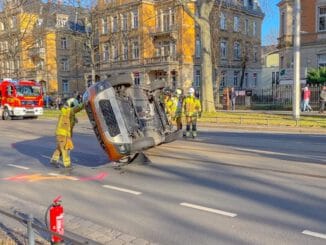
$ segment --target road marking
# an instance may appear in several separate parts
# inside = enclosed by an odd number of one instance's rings
[[[9,166],[17,168],[26,170],[30,169],[30,168],[18,165],[10,164],[6,164]]]
[[[221,210],[209,208],[202,206],[197,205],[188,203],[180,203],[181,206],[183,206],[196,209],[209,212],[218,214],[230,217],[234,218],[233,217],[237,216],[237,214],[223,211]]]
[[[54,173],[48,173],[49,176],[52,176],[65,178],[66,177],[70,180],[75,180],[76,181],[80,179],[77,178],[72,176],[68,176],[60,174]]]
[[[135,191],[127,189],[121,188],[115,186],[107,185],[103,185],[104,188],[106,188],[119,191],[128,193],[136,195],[140,195],[143,193]]]
[[[302,234],[303,234],[315,237],[322,238],[322,239],[326,239],[326,234],[319,233],[310,231],[308,230],[304,230],[303,232],[302,230]]]

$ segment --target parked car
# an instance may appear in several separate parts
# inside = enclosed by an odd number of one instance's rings
[[[161,144],[170,142],[176,139],[179,133],[173,127],[168,120],[164,110],[164,106],[160,98],[164,84],[155,83],[151,86],[147,87],[140,87],[134,86],[123,77],[118,77],[99,82],[89,87],[83,96],[86,111],[98,140],[111,161],[130,163],[141,152],[145,150]]]

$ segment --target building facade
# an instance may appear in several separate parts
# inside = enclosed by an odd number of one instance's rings
[[[232,1],[216,1],[215,5],[212,12],[210,20],[212,29],[212,43],[213,47],[212,51],[214,72],[213,85],[216,95],[225,87],[229,87],[233,86],[239,89],[248,89],[255,88],[260,83],[261,79],[261,27],[264,15],[259,6],[258,1],[252,0],[234,0]],[[196,64],[194,78],[194,86],[199,88],[201,79],[200,58],[200,36],[196,35],[196,50],[195,54]]]
[[[83,23],[79,21],[78,14],[81,14],[80,9],[51,3],[44,3],[37,0],[27,2],[23,1],[8,1],[8,3],[0,14],[0,74],[1,78],[9,78],[34,80],[43,83],[44,93],[55,95],[61,95],[65,97],[72,96],[76,92],[83,92],[86,86],[84,76],[85,68],[84,64],[85,60],[84,43],[85,43]]]
[[[307,69],[311,68],[326,67],[326,0],[301,0],[301,80],[301,84],[306,82]],[[293,34],[294,12],[294,0],[283,0],[278,3],[280,14],[280,32],[279,36],[280,66],[281,84],[293,84]]]
[[[273,88],[274,85],[278,85],[280,81],[279,62],[279,51],[275,45],[270,45],[272,46],[268,46],[262,47],[262,66],[261,77],[261,81],[256,88],[256,89],[260,90],[261,89],[269,89]]]
[[[141,0],[137,1],[127,0],[120,0],[106,1],[100,0],[96,9],[98,18],[97,18],[99,38],[100,69],[98,73],[102,79],[117,75],[132,81],[134,85],[147,85],[162,81],[171,88],[191,86],[193,75],[193,69],[194,65],[193,60],[195,37],[194,21],[189,15],[185,13],[178,1],[172,0],[157,1],[153,0]],[[190,2],[189,7],[194,11],[194,5]]]

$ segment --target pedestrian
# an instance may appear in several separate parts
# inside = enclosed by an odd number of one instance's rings
[[[321,88],[320,97],[320,108],[319,113],[323,113],[325,108],[326,98],[326,86],[324,86]]]
[[[59,109],[57,110],[61,109],[62,100],[60,96],[61,95],[57,95],[55,102],[56,106],[56,109]]]
[[[310,105],[309,104],[310,102],[311,92],[307,84],[304,88],[303,97],[303,102],[304,100],[303,107],[303,111],[312,111],[312,109]]]
[[[77,121],[75,114],[80,111],[84,108],[84,104],[79,104],[75,98],[69,98],[65,103],[61,109],[55,133],[56,137],[56,141],[57,145],[51,159],[51,164],[59,168],[59,161],[61,157],[65,168],[71,168],[70,151],[74,148],[72,140],[73,129]]]
[[[191,137],[191,132],[193,138],[197,137],[197,118],[202,116],[201,115],[201,104],[199,98],[195,98],[195,92],[194,88],[190,87],[188,95],[183,101],[183,106],[182,106],[184,113],[186,117],[186,131],[184,134],[185,137]],[[190,128],[192,125],[192,132],[191,131],[190,133]]]
[[[234,87],[231,87],[230,91],[229,96],[231,103],[231,108],[234,112],[235,108],[236,98],[237,97],[236,93],[234,89]]]

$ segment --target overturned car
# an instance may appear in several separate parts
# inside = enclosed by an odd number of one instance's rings
[[[166,116],[163,103],[160,98],[165,84],[157,84],[147,87],[139,87],[133,86],[129,83],[122,81],[117,78],[113,78],[105,81],[98,82],[87,89],[83,96],[86,111],[98,140],[104,150],[108,155],[110,160],[118,162],[127,163],[132,162],[139,153],[145,150],[161,144],[170,142],[176,139],[179,133],[173,127]]]

